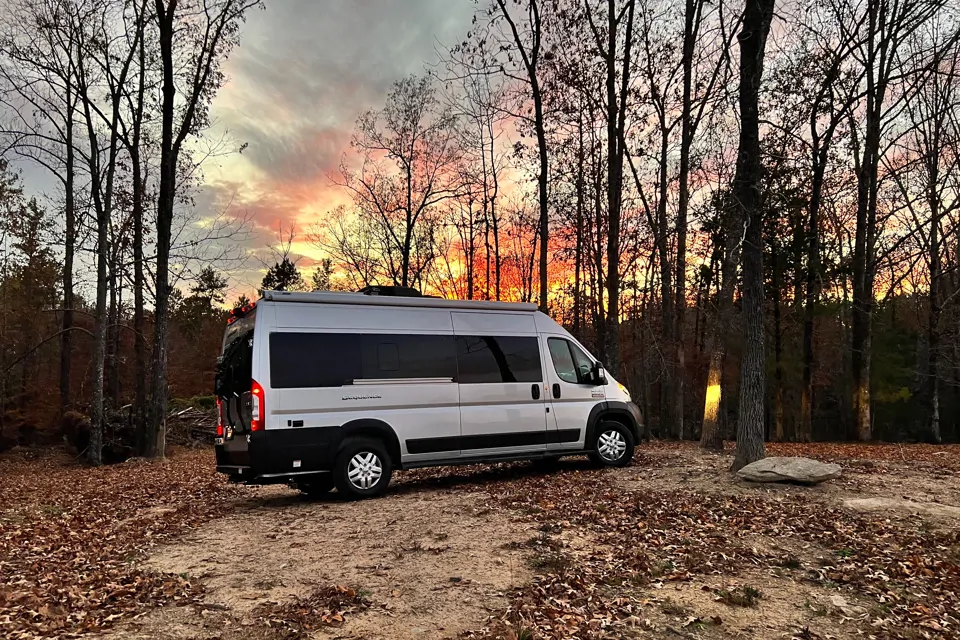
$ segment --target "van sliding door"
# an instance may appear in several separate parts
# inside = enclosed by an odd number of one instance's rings
[[[457,342],[458,380],[460,398],[461,430],[461,457],[513,454],[546,451],[547,430],[543,367],[533,314],[468,313],[452,312]]]

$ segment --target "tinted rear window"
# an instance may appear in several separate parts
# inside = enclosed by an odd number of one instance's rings
[[[457,355],[459,371],[459,383],[464,384],[489,383],[537,382],[543,381],[539,342],[536,337],[457,336]]]

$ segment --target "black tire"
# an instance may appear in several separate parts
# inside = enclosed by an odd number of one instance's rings
[[[385,446],[380,440],[368,438],[351,438],[344,441],[336,458],[332,475],[334,483],[339,493],[347,499],[359,499],[380,496],[386,489],[392,476],[392,464]],[[367,469],[367,473],[376,473],[376,468],[379,467],[379,477],[369,486],[362,486],[372,479],[368,474],[365,482],[363,478],[363,465],[376,465]],[[361,476],[355,484],[349,474],[358,471],[357,465],[351,466],[356,457]]]
[[[589,458],[596,466],[623,467],[629,464],[632,459],[635,447],[635,439],[630,430],[620,423],[611,421],[603,421],[598,424],[595,430]],[[619,453],[618,457],[612,458],[614,453]]]
[[[302,493],[311,497],[319,497],[328,494],[335,487],[332,473],[326,473],[315,476],[308,480],[297,482],[297,489]]]

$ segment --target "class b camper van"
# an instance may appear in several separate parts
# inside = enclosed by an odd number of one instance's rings
[[[615,381],[573,336],[532,304],[450,300],[374,288],[360,293],[309,293],[265,291],[261,300],[230,313],[215,383],[219,417],[216,444],[217,470],[238,482],[257,484],[291,482],[308,494],[324,493],[335,488],[350,499],[378,495],[386,489],[394,469],[515,460],[550,460],[585,453],[598,465],[626,466],[641,435],[643,417],[624,386]]]

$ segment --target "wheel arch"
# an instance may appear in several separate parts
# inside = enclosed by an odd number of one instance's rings
[[[615,401],[605,401],[594,406],[589,416],[585,438],[584,446],[589,449],[594,438],[598,425],[604,421],[612,421],[621,424],[628,429],[633,436],[636,443],[640,442],[641,431],[638,422],[628,407],[626,403]]]
[[[333,449],[334,457],[346,439],[356,437],[370,437],[382,440],[391,459],[391,466],[396,469],[400,468],[401,462],[401,450],[398,436],[391,426],[382,420],[367,418],[349,421],[343,425],[340,442]]]

